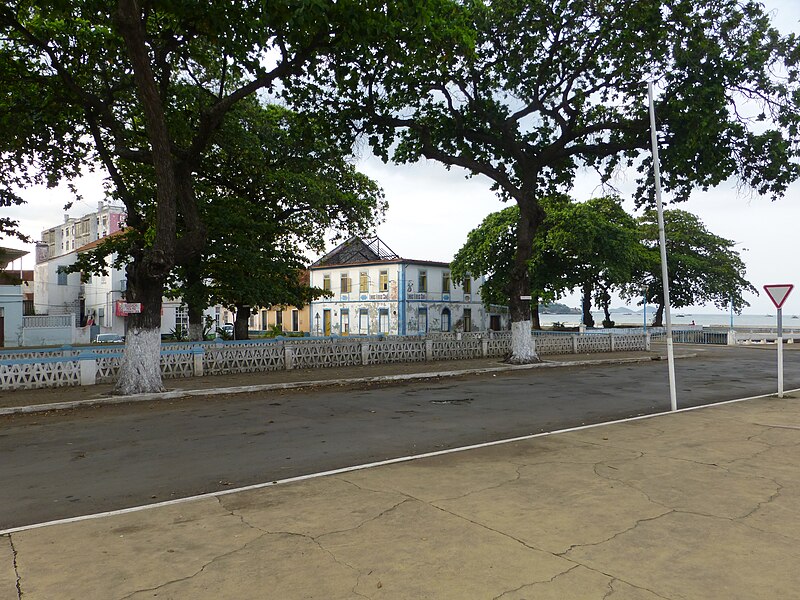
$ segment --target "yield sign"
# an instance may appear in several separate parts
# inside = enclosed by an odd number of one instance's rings
[[[780,309],[789,295],[793,288],[793,284],[773,284],[769,285],[763,285],[764,289],[777,309]]]

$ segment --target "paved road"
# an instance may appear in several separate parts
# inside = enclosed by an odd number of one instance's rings
[[[627,365],[530,370],[397,385],[277,392],[107,407],[55,414],[0,418],[0,529],[164,500],[373,461],[659,411],[668,409],[666,362]],[[699,358],[677,361],[679,406],[697,405],[771,392],[775,390],[775,351],[742,348],[703,353]],[[785,352],[785,389],[800,388],[800,352]]]

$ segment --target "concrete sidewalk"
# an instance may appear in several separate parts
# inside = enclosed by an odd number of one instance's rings
[[[134,512],[0,535],[0,597],[26,600],[263,598],[286,599],[550,599],[637,600],[798,598],[800,586],[800,397],[757,399],[539,437],[206,498]]]
[[[445,377],[520,369],[564,367],[631,362],[645,362],[658,359],[666,352],[657,345],[652,351],[577,354],[546,356],[541,364],[517,366],[505,364],[498,358],[384,364],[320,369],[299,369],[175,379],[164,379],[165,393],[141,394],[134,396],[111,396],[113,385],[106,384],[84,387],[63,387],[0,392],[0,415],[21,412],[37,412],[111,403],[172,399],[188,396],[204,396],[305,387],[355,385],[367,382],[388,382],[400,380]],[[675,353],[677,358],[695,357],[697,349],[683,349]]]

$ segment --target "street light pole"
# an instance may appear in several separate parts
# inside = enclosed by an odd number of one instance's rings
[[[665,309],[667,348],[670,394],[670,404],[672,412],[677,410],[677,404],[671,317],[667,260],[663,207],[661,195],[660,164],[658,154],[658,146],[652,81],[648,81],[648,96],[651,136],[654,174],[655,191],[659,231],[659,239],[662,271],[662,275]]]

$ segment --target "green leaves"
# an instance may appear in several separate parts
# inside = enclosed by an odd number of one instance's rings
[[[737,313],[749,305],[743,298],[743,292],[758,293],[745,277],[745,265],[735,248],[735,242],[716,235],[709,231],[698,217],[685,211],[673,209],[664,211],[671,306],[678,308],[698,304],[712,303],[719,308],[726,308],[732,300]],[[657,216],[655,210],[648,210],[637,222],[644,253],[643,275],[624,289],[625,295],[632,299],[641,297],[642,290],[647,286],[648,302],[663,306],[663,291],[658,236]]]

